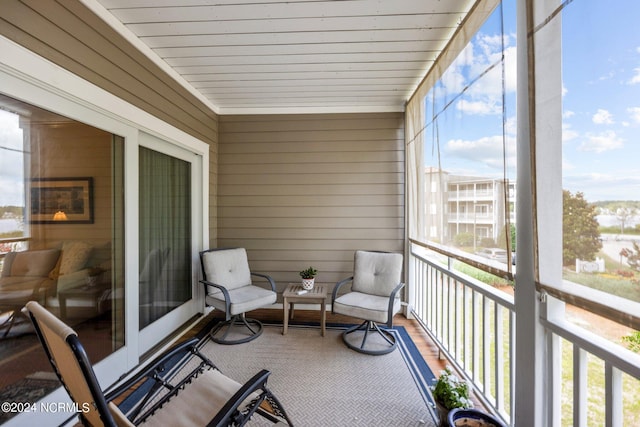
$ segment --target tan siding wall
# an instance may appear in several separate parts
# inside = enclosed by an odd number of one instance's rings
[[[36,0],[3,0],[0,9],[0,34],[157,117],[209,144],[215,144],[217,140],[217,116],[206,105],[176,82],[120,35],[77,0],[44,1]]]
[[[210,144],[209,169],[209,198],[208,202],[209,212],[209,245],[205,245],[204,249],[206,249],[217,246],[217,230],[218,222],[217,218],[218,210],[217,206],[218,202],[218,144]]]
[[[115,31],[77,0],[44,1],[38,0],[3,0],[0,9],[0,34],[81,77],[210,145],[211,158],[209,182],[210,186],[210,234],[215,240],[216,230],[216,191],[218,116],[207,106],[181,86]]]
[[[403,115],[399,113],[383,114],[286,115],[270,116],[220,116],[218,204],[218,247],[238,246],[248,248],[252,270],[267,272],[275,277],[280,291],[291,281],[299,281],[298,271],[311,265],[319,270],[318,281],[334,282],[351,275],[354,249],[370,249],[402,252],[404,233],[404,130]]]

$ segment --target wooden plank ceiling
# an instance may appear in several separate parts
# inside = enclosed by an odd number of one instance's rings
[[[194,89],[208,99],[218,114],[293,112],[343,112],[402,111],[404,104],[469,11],[475,0],[97,0],[102,6],[183,78]]]

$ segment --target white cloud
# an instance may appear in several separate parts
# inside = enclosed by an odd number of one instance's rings
[[[469,43],[440,79],[445,93],[436,93],[437,96],[446,96],[450,99],[465,89],[464,96],[465,100],[457,103],[455,108],[468,114],[479,115],[502,114],[502,105],[503,86],[507,93],[515,93],[517,83],[516,68],[516,47],[509,45],[514,43],[514,36],[504,35],[504,80],[502,64],[500,64],[502,44],[501,35],[486,35],[480,34],[473,42]],[[482,76],[470,86],[471,80]],[[489,69],[489,67],[497,63],[495,67]]]
[[[598,78],[599,81],[605,81],[613,79],[615,76],[615,72],[613,71],[609,71],[607,74],[603,75]]]
[[[493,169],[502,169],[503,165],[503,138],[499,135],[494,136],[484,137],[477,140],[463,140],[459,139],[451,140],[446,143],[445,149],[449,155],[481,163]],[[515,138],[508,136],[506,140],[507,150],[508,156],[506,161],[508,165],[515,165]]]
[[[598,109],[596,113],[593,115],[592,119],[593,123],[598,124],[612,124],[614,123],[612,114],[608,111],[603,109]]]
[[[570,124],[566,123],[562,123],[562,140],[563,142],[567,142],[575,139],[579,136],[579,132],[576,131],[572,129]]]
[[[629,114],[633,122],[640,124],[640,107],[631,107],[626,110]]]
[[[575,116],[575,112],[574,112],[570,110],[565,110],[567,111],[564,111],[562,116],[566,119]]]
[[[568,161],[567,161],[565,157],[563,157],[562,162],[562,170],[566,172],[566,171],[576,169],[576,166],[572,163]]]
[[[598,134],[589,133],[585,136],[585,140],[580,144],[579,150],[582,151],[600,153],[620,148],[624,145],[624,140],[618,137],[615,131],[609,130]]]
[[[635,68],[634,71],[634,76],[629,80],[629,84],[633,84],[632,85],[640,83],[640,68]]]
[[[578,174],[566,174],[563,180],[563,187],[575,192],[580,191],[584,193],[585,197],[588,201],[611,200],[624,200],[628,199],[630,193],[638,193],[640,190],[640,170],[626,170],[613,174],[597,172]]]
[[[456,108],[466,114],[483,115],[489,115],[498,114],[502,112],[501,106],[489,101],[470,101],[463,99],[456,104]]]

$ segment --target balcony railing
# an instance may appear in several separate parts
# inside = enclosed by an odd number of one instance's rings
[[[4,257],[6,253],[13,251],[22,251],[27,250],[30,239],[29,237],[18,237],[20,238],[0,239],[0,258]]]
[[[437,344],[444,355],[472,385],[483,404],[509,423],[513,412],[514,364],[510,362],[515,359],[515,309],[512,296],[458,272],[452,271],[451,258],[439,259],[427,255],[427,251],[416,245],[412,245],[409,269],[410,283],[415,283],[415,294],[413,298],[413,314]]]
[[[515,330],[516,314],[513,296],[454,270],[453,258],[429,251],[424,245],[412,242],[409,261],[410,304],[411,311],[440,349],[442,353],[472,385],[484,406],[502,418],[507,425],[514,425],[514,396],[516,376],[515,357],[516,341]],[[640,414],[637,404],[640,387],[640,356],[569,321],[565,315],[565,301],[583,308],[602,312],[603,301],[610,303],[613,296],[592,290],[586,291],[577,285],[567,283],[567,288],[550,290],[540,286],[542,296],[540,326],[545,331],[546,343],[539,350],[546,360],[545,403],[547,418],[542,424],[554,427],[562,425],[584,426],[589,424],[613,426],[638,425]],[[616,300],[604,315],[611,320],[638,329],[638,303]],[[577,292],[573,295],[569,289],[578,286]]]
[[[471,223],[469,224],[478,223],[492,223],[496,220],[495,216],[491,213],[475,213],[477,214],[469,213],[454,213],[456,212],[447,214],[447,219],[449,223]]]

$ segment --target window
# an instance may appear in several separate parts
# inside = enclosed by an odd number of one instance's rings
[[[419,111],[422,123],[408,147],[408,156],[419,156],[421,167],[416,173],[415,191],[425,194],[410,201],[410,212],[422,212],[418,209],[411,209],[411,203],[426,203],[444,207],[450,205],[450,213],[445,218],[409,216],[410,236],[429,244],[444,245],[451,254],[463,258],[473,255],[474,260],[483,263],[484,259],[474,257],[479,245],[502,248],[510,254],[515,248],[508,232],[515,221],[509,210],[515,204],[509,189],[513,187],[516,175],[515,94],[516,87],[515,2],[509,1],[500,4],[451,63],[433,83],[422,99],[422,105],[409,113],[409,120]],[[505,263],[504,268],[510,272],[513,268],[511,263]],[[409,132],[414,125],[409,121]]]
[[[638,281],[640,277],[640,205],[637,140],[640,136],[640,38],[637,29],[638,3],[631,1],[618,1],[604,4],[593,0],[585,0],[565,7],[562,17],[562,100],[563,196],[563,269],[565,279],[639,302]]]
[[[0,238],[0,261],[4,270],[7,251],[24,252],[54,249],[61,250],[59,266],[46,276],[55,278],[51,287],[39,302],[74,328],[78,332],[92,361],[98,362],[124,346],[124,253],[123,218],[124,204],[122,183],[124,174],[123,157],[124,141],[122,137],[0,94],[0,144],[2,152],[0,170],[0,225],[3,229]],[[0,340],[0,355],[22,354],[22,357],[0,357],[0,389],[38,371],[47,372],[52,370],[33,334],[26,334],[30,326],[26,323],[9,329],[6,339]],[[4,306],[0,295],[0,316],[6,317],[16,308]],[[9,262],[4,273],[12,274]],[[75,215],[83,216],[81,220],[75,220]],[[26,357],[30,363],[24,363]]]
[[[0,104],[0,166],[0,184],[2,188],[0,195],[0,253],[5,253],[14,250],[24,250],[26,246],[25,240],[28,230],[24,228],[25,212],[25,169],[28,156],[24,148],[24,139],[23,130],[20,125],[20,115],[12,110],[10,105],[4,105]]]

